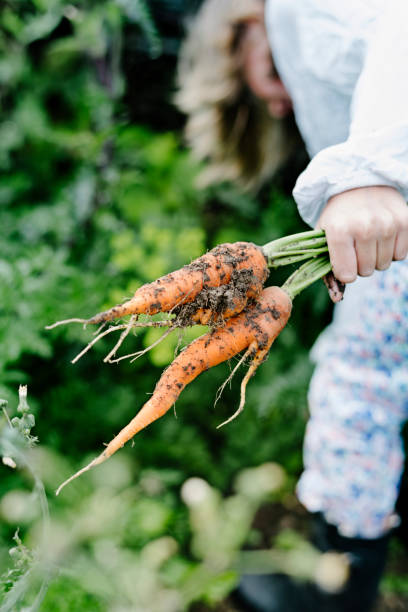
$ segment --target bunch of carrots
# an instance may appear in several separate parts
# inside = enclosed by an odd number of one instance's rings
[[[129,331],[134,327],[157,326],[168,328],[161,340],[174,329],[196,324],[209,325],[209,331],[189,344],[163,372],[152,395],[136,415],[106,447],[102,453],[58,488],[57,493],[69,482],[94,466],[104,462],[136,434],[166,413],[176,401],[183,389],[201,373],[243,352],[242,357],[230,375],[229,380],[245,360],[250,360],[250,364],[241,384],[241,396],[238,410],[223,425],[231,421],[243,410],[247,383],[258,367],[267,357],[272,344],[289,320],[293,299],[305,288],[320,278],[329,275],[331,270],[326,239],[323,231],[317,230],[285,237],[260,247],[252,243],[242,242],[220,245],[188,265],[138,289],[131,299],[89,319],[71,319],[53,324],[46,329],[72,322],[102,325],[130,314],[130,319],[126,324],[114,325],[100,332],[73,361],[73,364],[102,337],[114,331],[122,330],[119,340],[105,358],[107,362],[116,362],[129,357],[137,358],[146,351],[114,358]],[[300,262],[304,262],[287,280],[282,287],[272,286],[263,288],[270,269]],[[138,321],[139,315],[151,315],[168,312],[168,318],[158,321]],[[342,288],[332,281],[330,289],[334,301],[342,298]]]

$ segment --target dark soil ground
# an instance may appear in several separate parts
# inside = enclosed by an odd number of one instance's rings
[[[389,555],[384,578],[381,584],[381,592],[377,606],[373,612],[408,612],[408,543],[405,539],[405,533],[403,540],[396,535],[391,542]],[[262,533],[262,540],[259,548],[267,548],[279,532],[285,529],[295,530],[303,536],[308,538],[309,530],[309,521],[307,513],[295,499],[291,498],[287,504],[272,504],[262,507],[255,518],[254,527]],[[202,604],[196,604],[191,607],[190,612],[243,612],[229,598],[212,609]]]

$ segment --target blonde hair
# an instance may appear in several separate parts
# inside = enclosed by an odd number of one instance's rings
[[[178,90],[175,103],[187,114],[186,133],[187,142],[197,157],[207,162],[199,178],[202,185],[228,180],[234,181],[247,189],[256,189],[267,179],[288,156],[296,140],[291,120],[275,120],[268,114],[265,104],[255,98],[248,89],[242,76],[240,44],[246,21],[262,18],[264,4],[263,0],[206,0],[198,14],[190,25],[186,39],[181,50],[178,71]]]

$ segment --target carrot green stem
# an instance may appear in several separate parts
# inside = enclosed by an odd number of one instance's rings
[[[268,267],[272,268],[276,268],[287,265],[294,264],[304,261],[311,258],[311,255],[308,253],[301,255],[288,255],[271,259]]]
[[[278,239],[268,243],[261,248],[268,260],[268,264],[276,258],[285,255],[295,254],[300,251],[310,251],[321,248],[327,247],[327,244],[325,234],[323,230],[314,230],[295,234]]]
[[[283,237],[270,242],[263,246],[262,249],[268,263],[268,267],[273,268],[294,264],[307,260],[286,282],[284,286],[292,298],[310,284],[331,270],[328,255],[328,246],[324,230],[313,230]]]
[[[269,259],[273,260],[277,258],[292,256],[297,255],[308,255],[312,256],[321,254],[328,251],[327,245],[324,245],[320,247],[307,247],[300,249],[296,249],[284,250],[280,251],[273,255],[274,256]]]
[[[328,247],[323,247],[319,249],[302,250],[285,253],[280,253],[272,258],[269,258],[268,267],[275,268],[285,265],[296,263],[328,252]]]
[[[298,250],[304,250],[318,248],[322,247],[327,246],[327,242],[325,237],[319,237],[321,238],[309,239],[311,240],[298,241],[285,245],[274,245],[268,249],[270,255],[274,255],[274,251],[280,253],[287,253]]]
[[[327,274],[331,269],[331,264],[327,255],[322,255],[307,261],[294,272],[286,281],[281,288],[289,295],[292,300],[303,290],[310,285]]]

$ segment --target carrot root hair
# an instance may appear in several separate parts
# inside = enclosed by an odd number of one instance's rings
[[[115,355],[117,351],[120,347],[132,328],[137,319],[137,315],[132,315],[129,320],[116,343],[109,353],[104,357],[104,363],[108,362],[109,364],[111,358]]]
[[[55,328],[59,326],[71,323],[83,323],[85,326],[88,322],[88,319],[74,318],[70,318],[72,319],[61,320],[47,326],[45,326],[45,330],[50,330]]]
[[[135,328],[162,327],[168,327],[172,325],[172,320],[153,321],[137,322],[136,316],[132,316],[128,323],[116,325],[111,325],[109,328],[102,331],[91,340],[84,348],[81,352],[77,354],[71,362],[73,364],[77,363],[98,341],[107,335],[115,331],[124,330],[119,339],[113,348],[104,359],[103,362],[114,363],[117,361],[111,359],[123,342],[131,330]],[[106,322],[99,328],[102,329]]]
[[[100,464],[104,462],[109,457],[104,452],[94,459],[88,464],[84,467],[71,476],[66,480],[57,488],[56,492],[56,496],[58,496],[62,489],[68,484],[79,477],[81,475],[95,466]]]
[[[245,360],[253,354],[256,349],[255,343],[252,343],[245,352],[239,360],[227,378],[222,384],[217,391],[214,403],[214,408],[219,400],[226,386],[232,379],[235,374],[238,370],[241,365],[245,362]]]
[[[106,357],[105,356],[104,362],[113,363],[117,363],[125,359],[131,359],[131,363],[132,363],[139,358],[145,354],[153,348],[159,344],[172,332],[179,326],[176,325],[172,325],[154,342],[144,349],[130,354],[125,355],[115,359],[110,358],[114,353],[113,349],[110,354]],[[172,323],[169,321],[169,325]]]
[[[217,426],[217,430],[224,426],[236,419],[243,410],[245,406],[246,394],[246,388],[250,378],[254,375],[256,370],[260,364],[264,361],[269,351],[270,347],[269,345],[266,349],[258,350],[250,366],[241,383],[240,394],[240,401],[238,409],[226,420]],[[254,348],[252,345],[252,352]]]

